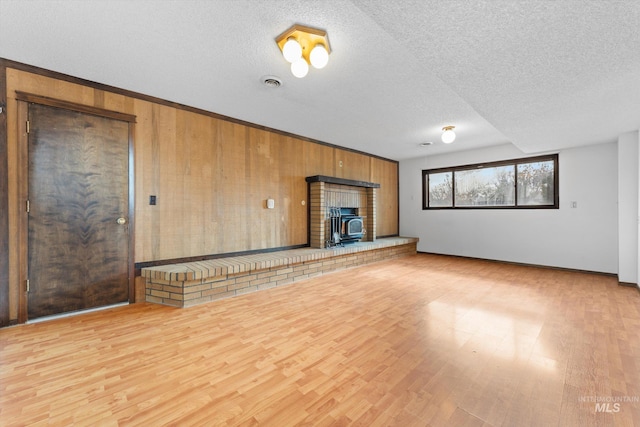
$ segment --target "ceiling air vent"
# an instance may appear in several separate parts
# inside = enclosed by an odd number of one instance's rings
[[[263,83],[268,87],[273,88],[277,88],[281,86],[282,82],[278,77],[274,76],[264,76],[262,79]]]

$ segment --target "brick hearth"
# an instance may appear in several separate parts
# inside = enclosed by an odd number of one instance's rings
[[[180,307],[186,307],[291,283],[338,270],[415,254],[418,238],[381,238],[374,242],[361,242],[342,247],[327,249],[306,248],[243,256],[215,259],[203,261],[143,268],[141,276],[145,279],[146,301]]]

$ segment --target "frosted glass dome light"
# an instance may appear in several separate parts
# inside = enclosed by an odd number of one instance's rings
[[[296,39],[290,37],[284,45],[282,50],[285,60],[293,64],[297,59],[298,61],[302,56],[302,48]]]
[[[307,62],[306,62],[304,58],[299,58],[299,59],[292,63],[291,66],[291,71],[294,76],[298,78],[302,78],[306,76],[309,70],[309,66]]]
[[[317,69],[322,69],[327,65],[329,58],[329,54],[325,46],[321,44],[317,44],[310,52],[310,61],[312,66]]]
[[[456,133],[452,130],[456,127],[454,126],[446,126],[441,130],[443,130],[443,134],[441,135],[441,139],[443,143],[448,144],[453,143],[456,137]]]

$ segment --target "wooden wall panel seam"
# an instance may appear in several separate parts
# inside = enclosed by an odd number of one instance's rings
[[[6,67],[4,63],[0,62],[0,108],[3,110],[0,113],[0,327],[9,325],[10,321],[9,292],[9,206],[8,181],[9,179],[8,160],[8,144],[7,113],[6,109],[7,103],[7,90]]]

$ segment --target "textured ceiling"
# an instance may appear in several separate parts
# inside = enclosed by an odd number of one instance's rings
[[[618,134],[640,129],[640,4],[637,0],[489,1],[389,0],[264,1],[260,0],[127,0],[0,0],[0,57],[169,100],[292,133],[398,160],[449,151],[512,143],[526,153],[547,152],[575,146],[616,141]],[[328,66],[322,70],[311,69],[306,79],[293,78],[273,39],[294,23],[327,29],[333,51]],[[454,124],[459,138],[450,146],[439,142],[440,128]],[[276,90],[265,86],[260,81],[264,75],[280,76],[284,84]],[[418,145],[427,140],[435,143],[427,149]]]

